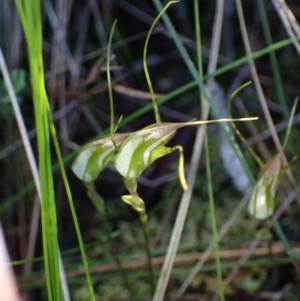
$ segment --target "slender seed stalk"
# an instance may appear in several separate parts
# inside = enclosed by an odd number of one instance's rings
[[[130,204],[135,211],[139,213],[140,221],[141,221],[144,239],[147,258],[148,269],[149,273],[149,281],[151,296],[153,296],[155,291],[154,278],[152,262],[152,258],[151,254],[150,247],[148,232],[148,226],[146,210],[144,202],[139,196],[137,192],[137,183],[135,179],[129,179],[124,177],[124,181],[125,185],[131,196],[128,199],[128,196],[123,196],[122,198],[126,203]]]

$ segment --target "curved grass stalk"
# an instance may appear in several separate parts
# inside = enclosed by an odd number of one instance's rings
[[[144,47],[143,56],[143,62],[144,70],[146,78],[150,92],[154,110],[156,122],[159,123],[161,122],[161,118],[159,112],[155,96],[149,73],[147,63],[147,50],[150,37],[153,30],[156,24],[162,15],[171,4],[180,2],[178,1],[180,0],[176,0],[172,1],[169,1],[163,8],[155,19],[151,26],[147,35]]]

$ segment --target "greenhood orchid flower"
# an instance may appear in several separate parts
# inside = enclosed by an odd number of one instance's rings
[[[119,173],[126,179],[131,180],[138,178],[146,168],[159,158],[178,150],[180,153],[180,157],[179,172],[181,183],[184,189],[187,187],[183,172],[183,151],[181,146],[169,147],[163,146],[172,139],[178,128],[188,124],[186,123],[155,123],[133,133],[128,136],[123,142],[118,152],[114,158],[114,164]]]
[[[115,155],[119,147],[125,139],[130,133],[115,133],[114,135],[109,134],[96,141],[89,143],[82,148],[76,158],[72,165],[72,169],[76,176],[81,180],[85,182],[92,182],[97,178],[99,174],[108,164],[112,162]]]
[[[295,155],[287,166],[282,167],[281,156],[287,144],[290,133],[292,126],[293,118],[295,114],[296,107],[298,103],[298,99],[296,99],[292,108],[289,120],[287,127],[285,139],[281,150],[276,156],[271,159],[264,165],[260,163],[262,161],[257,160],[262,167],[257,181],[252,194],[248,207],[249,213],[253,216],[258,219],[265,219],[272,215],[274,211],[275,206],[274,201],[275,195],[280,181],[282,177],[286,171],[293,162],[298,159],[299,155]]]
[[[147,167],[153,163],[157,159],[175,151],[175,150],[179,150],[180,154],[179,173],[183,188],[186,189],[187,185],[185,180],[183,168],[183,150],[181,146],[169,147],[164,146],[175,134],[178,128],[189,124],[191,123],[156,123],[130,134],[123,142],[113,160],[114,165],[118,171],[123,177],[125,185],[130,194],[122,196],[122,200],[131,206],[134,210],[138,212],[141,220],[143,224],[147,222],[147,217],[144,202],[139,196],[137,192],[137,179]]]
[[[273,214],[275,205],[274,202],[275,195],[282,175],[281,166],[281,162],[280,155],[277,155],[266,163],[259,175],[258,180],[254,188],[248,207],[249,213],[253,216],[258,219],[265,219]]]
[[[275,207],[274,201],[277,189],[281,179],[287,169],[299,156],[298,155],[294,156],[290,163],[286,166],[282,167],[281,157],[288,142],[289,137],[293,122],[293,120],[298,102],[298,98],[296,98],[291,111],[288,123],[284,142],[279,153],[265,164],[263,162],[239,131],[234,123],[232,119],[231,123],[235,133],[239,136],[261,168],[261,170],[251,196],[248,206],[248,210],[251,215],[256,218],[262,220],[266,219],[273,214]],[[229,118],[232,118],[231,112],[231,103],[233,98],[239,90],[250,84],[246,83],[237,90],[230,98],[228,105]]]
[[[179,152],[179,176],[182,187],[186,190],[187,186],[184,174],[184,165],[183,150],[181,146],[167,147],[164,145],[173,138],[179,128],[187,126],[230,121],[229,119],[217,119],[219,120],[201,121],[195,121],[180,123],[155,123],[128,135],[121,145],[118,152],[115,156],[113,162],[119,173],[125,178],[129,180],[133,180],[139,177],[146,168],[159,158],[178,150]],[[245,121],[241,117],[238,121]],[[257,118],[246,119],[247,120],[252,120]]]

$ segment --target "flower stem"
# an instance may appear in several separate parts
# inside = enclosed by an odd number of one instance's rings
[[[87,188],[87,194],[90,199],[96,208],[100,216],[108,243],[109,243],[110,253],[117,266],[119,272],[125,287],[127,288],[130,300],[135,300],[133,290],[130,284],[127,276],[124,270],[123,270],[121,262],[115,251],[115,249],[113,246],[113,240],[110,229],[109,228],[106,216],[104,202],[103,198],[99,195],[95,188],[94,183],[95,182],[84,182],[84,183]]]
[[[147,225],[147,216],[145,212],[140,212],[139,215],[140,215],[140,219],[142,226],[143,234],[145,242],[145,246],[147,257],[147,261],[149,273],[149,279],[151,296],[155,295],[154,294],[155,287],[154,284],[154,278],[151,253],[150,248],[148,232]]]

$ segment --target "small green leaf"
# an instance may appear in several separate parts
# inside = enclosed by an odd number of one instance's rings
[[[117,151],[116,147],[118,148],[129,134],[130,133],[117,133],[112,135],[107,135],[100,139],[96,141],[90,143],[83,147],[77,156],[75,160],[72,165],[72,169],[76,176],[81,180],[85,182],[89,182],[93,181],[97,178],[99,174],[108,164],[112,162],[115,155]]]

